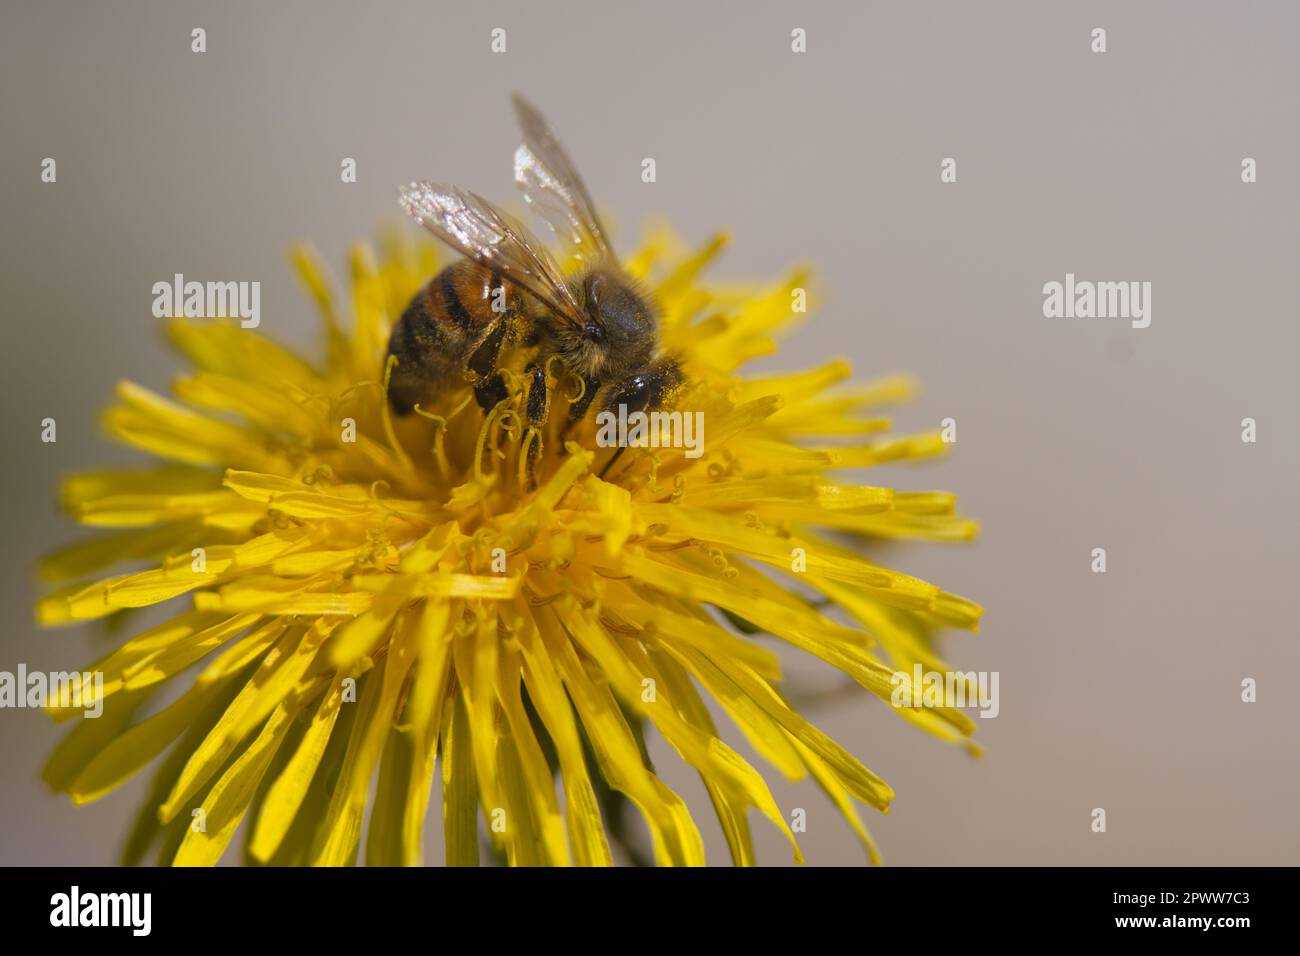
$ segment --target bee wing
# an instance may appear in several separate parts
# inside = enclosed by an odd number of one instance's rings
[[[399,201],[406,213],[427,230],[463,254],[526,290],[561,317],[580,326],[584,324],[581,309],[557,262],[525,227],[513,220],[487,200],[471,192],[446,185],[424,182],[414,182],[399,189]]]
[[[512,103],[525,141],[516,151],[514,159],[514,176],[528,203],[535,206],[568,249],[585,260],[614,259],[614,255],[587,189],[571,160],[539,111],[520,95],[514,94]]]

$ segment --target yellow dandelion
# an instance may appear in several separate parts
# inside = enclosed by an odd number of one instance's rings
[[[857,803],[885,812],[894,794],[885,782],[796,711],[782,693],[779,642],[813,655],[889,703],[896,673],[946,669],[930,639],[937,628],[976,628],[981,610],[969,600],[865,559],[853,543],[877,538],[971,539],[976,525],[956,514],[951,494],[850,484],[838,473],[942,453],[939,434],[890,437],[876,408],[908,398],[913,384],[902,376],[853,387],[843,360],[792,374],[741,377],[738,368],[775,350],[776,337],[803,316],[791,303],[809,283],[803,272],[770,286],[704,282],[700,274],[725,243],[719,237],[693,253],[661,227],[624,264],[660,303],[663,345],[684,371],[676,407],[701,411],[708,426],[702,456],[647,440],[619,455],[599,442],[592,415],[566,432],[564,405],[579,400],[583,385],[557,364],[547,370],[557,406],[543,427],[528,427],[522,413],[525,348],[503,358],[508,395],[484,415],[466,383],[418,415],[394,419],[385,398],[389,325],[439,265],[434,245],[396,238],[352,252],[349,307],[340,306],[312,252],[299,250],[295,262],[325,321],[326,357],[320,369],[253,330],[217,320],[171,320],[168,337],[195,369],[173,385],[174,399],[125,382],[103,420],[109,435],[162,461],[151,468],[87,471],[65,481],[62,500],[71,516],[105,532],[46,558],[41,572],[57,589],[37,606],[44,626],[97,619],[178,599],[189,606],[127,641],[89,669],[103,675],[103,717],[81,720],[51,756],[44,778],[79,804],[99,799],[161,757],[124,857],[136,863],[157,843],[160,863],[214,864],[246,817],[245,861],[274,864],[350,864],[362,850],[368,864],[421,864],[424,823],[439,774],[446,864],[477,865],[484,844],[514,865],[609,865],[625,802],[641,813],[658,865],[704,864],[703,840],[690,808],[651,769],[642,730],[651,727],[702,777],[735,864],[754,864],[749,810],[755,810],[800,849],[762,774],[727,743],[704,697],[707,693],[758,755],[784,776],[820,784],[875,860]],[[974,723],[955,707],[892,708],[922,729],[965,746]],[[67,700],[48,709],[58,721],[82,716]],[[121,562],[148,568],[100,577]]]

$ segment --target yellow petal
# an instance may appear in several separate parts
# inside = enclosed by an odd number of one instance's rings
[[[542,614],[536,619],[546,648],[567,688],[598,759],[602,774],[610,786],[624,793],[643,815],[650,830],[657,863],[661,865],[701,866],[705,863],[702,839],[684,802],[644,766],[639,747],[608,688],[591,680],[568,640],[562,633],[553,615]]]
[[[448,627],[450,608],[448,602],[428,601],[421,614],[416,636],[418,652],[407,702],[405,719],[408,723],[405,735],[411,740],[412,756],[402,807],[400,835],[400,860],[403,865],[417,866],[422,864],[423,828],[436,761],[438,737],[450,668],[451,645]]]
[[[321,697],[307,730],[290,760],[268,790],[257,819],[249,845],[251,856],[262,862],[269,862],[278,849],[301,807],[324,754],[340,710],[345,673],[339,672]]]
[[[791,740],[819,784],[835,804],[860,840],[873,864],[880,865],[881,858],[877,847],[857,812],[848,789],[841,784],[839,779],[827,764],[810,749],[792,735]]]
[[[111,792],[142,769],[188,728],[213,700],[225,691],[225,686],[221,681],[192,687],[167,707],[118,735],[102,747],[69,787],[70,796],[78,805],[92,802]]]
[[[522,662],[520,654],[515,648],[507,648],[500,654],[497,693],[506,716],[511,740],[511,752],[504,757],[512,774],[517,772],[517,778],[507,783],[507,802],[528,812],[536,841],[536,849],[540,862],[555,866],[571,865],[565,833],[565,824],[555,794],[553,776],[524,708],[520,688]],[[518,794],[511,797],[510,784],[517,785]],[[521,842],[529,840],[528,836],[520,836]]]
[[[379,759],[387,731],[394,722],[398,697],[412,662],[416,643],[415,628],[404,624],[400,618],[381,670],[368,681],[358,704],[357,722],[353,730],[341,772],[313,849],[313,865],[328,866],[346,865],[354,859],[359,843],[370,779]]]
[[[560,679],[542,646],[531,615],[524,612],[516,633],[525,663],[525,681],[531,700],[556,748],[566,797],[566,821],[576,863],[580,866],[612,866],[612,857],[605,837],[600,809],[591,782],[572,710]]]
[[[581,613],[565,613],[565,629],[599,664],[603,674],[619,692],[623,699],[638,707],[682,757],[712,782],[727,788],[763,813],[787,838],[792,845],[795,862],[802,862],[802,856],[789,825],[777,806],[762,776],[738,754],[717,737],[682,719],[665,695],[665,688],[660,688],[656,702],[647,703],[642,696],[644,679],[651,670],[643,648],[636,642],[616,643],[602,627]]]
[[[254,706],[261,692],[260,685],[283,657],[291,652],[301,638],[302,628],[287,629],[285,622],[271,622],[261,632],[246,638],[243,644],[251,644],[256,637],[260,642],[279,641],[272,652],[265,657],[251,680],[242,689],[200,746],[193,753],[160,811],[160,818],[165,822],[171,821],[186,804],[224,763],[244,738],[235,733],[243,724],[243,715]],[[246,665],[249,659],[232,655],[222,668],[210,667],[199,679],[205,683]]]
[[[477,823],[478,799],[477,779],[474,767],[470,725],[463,698],[458,695],[447,699],[442,747],[443,823],[445,865],[450,867],[479,866]]]
[[[730,788],[720,786],[702,773],[701,778],[709,794],[736,866],[754,866],[756,858],[746,814],[749,804],[733,795]],[[670,656],[650,650],[650,657],[654,662],[659,679],[664,685],[683,719],[693,724],[709,735],[717,736],[716,728],[706,706],[696,692],[684,670]]]
[[[42,780],[52,789],[58,791],[67,790],[101,750],[110,744],[126,726],[136,711],[151,696],[148,691],[125,694],[105,702],[100,716],[96,718],[85,717],[66,734],[48,758],[41,772]]]
[[[211,866],[218,862],[247,811],[257,787],[290,727],[294,711],[284,707],[277,707],[257,737],[207,794],[202,805],[205,816],[203,826],[189,828],[174,861],[175,866]]]
[[[692,649],[681,650],[665,645],[667,649],[703,681],[707,678],[706,686],[715,687],[722,691],[727,680],[735,685],[734,691],[746,696],[801,742],[826,762],[848,789],[860,800],[883,811],[887,810],[894,795],[892,789],[880,778],[870,771],[834,741],[787,706],[775,691],[761,678],[751,672],[742,664],[732,661],[710,661]]]

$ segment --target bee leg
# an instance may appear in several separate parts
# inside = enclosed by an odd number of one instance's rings
[[[580,398],[570,406],[566,428],[566,432],[585,417],[600,388],[600,382],[594,378],[586,378],[584,382],[584,390]]]
[[[672,358],[663,358],[645,369],[611,386],[602,404],[603,410],[617,414],[621,408],[625,408],[627,414],[652,411],[661,408],[669,397],[682,382],[680,368]],[[619,446],[598,473],[602,479],[623,453],[625,446]]]
[[[534,362],[525,369],[525,376],[528,380],[528,388],[526,404],[526,418],[529,425],[539,427],[545,424],[549,416],[549,393],[547,386],[545,373],[541,366]]]
[[[509,394],[505,377],[501,372],[497,371],[478,380],[473,387],[474,394],[478,404],[485,413],[489,413],[501,402],[508,398]]]
[[[525,369],[525,376],[528,380],[528,387],[525,405],[525,417],[528,425],[539,430],[544,426],[549,416],[550,395],[547,386],[545,370],[534,361]],[[527,459],[526,463],[528,487],[532,491],[537,485],[536,472],[541,453],[540,431],[536,440],[527,443]]]
[[[664,358],[645,369],[612,386],[602,404],[604,409],[617,413],[621,405],[625,406],[628,414],[638,411],[647,412],[661,408],[672,393],[682,382],[681,372],[676,362],[669,358]]]
[[[627,446],[621,445],[615,449],[612,456],[606,462],[598,474],[599,478],[604,479],[606,474],[618,460]]]
[[[506,322],[498,322],[472,354],[467,363],[467,368],[477,376],[473,387],[476,400],[485,413],[490,413],[494,407],[509,396],[505,378],[496,368],[497,363],[506,333]]]

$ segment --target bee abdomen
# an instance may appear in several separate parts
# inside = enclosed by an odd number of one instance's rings
[[[389,401],[398,414],[408,414],[416,403],[426,404],[454,386],[466,384],[480,370],[469,371],[470,358],[491,332],[498,321],[512,316],[518,307],[519,293],[488,269],[468,260],[460,260],[444,269],[416,294],[391,332],[388,354],[398,359],[389,383]],[[494,310],[494,295],[505,307],[500,311]]]

